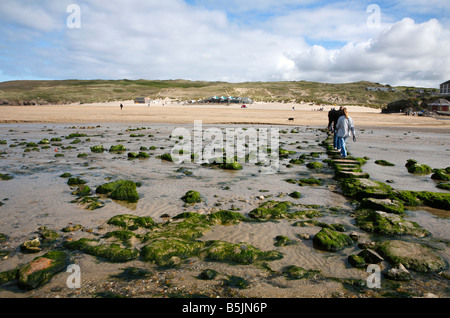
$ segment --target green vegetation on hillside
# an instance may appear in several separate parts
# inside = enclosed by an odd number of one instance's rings
[[[363,105],[378,108],[384,108],[388,104],[403,99],[408,99],[416,96],[415,88],[399,87],[394,92],[370,91],[365,89],[369,87],[390,87],[385,85],[364,81],[352,83],[335,84],[301,81],[228,83],[224,82],[191,81],[183,80],[168,80],[164,81],[152,80],[73,80],[51,81],[12,81],[0,83],[0,105],[36,105],[105,102],[125,100],[129,100],[139,97],[149,97],[153,99],[168,98],[180,101],[193,100],[215,96],[226,96],[249,97],[256,101],[273,102],[307,102],[318,105],[322,104],[351,105]]]

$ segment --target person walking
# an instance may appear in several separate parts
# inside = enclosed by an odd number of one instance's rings
[[[333,108],[329,111],[328,116],[329,120],[328,124],[328,128],[333,134],[333,145],[334,149],[338,149],[338,144],[337,131],[336,126],[339,119],[343,114],[343,108],[342,106],[338,109],[340,110],[335,110],[335,108]]]
[[[347,153],[346,144],[347,139],[351,134],[353,137],[353,141],[356,142],[355,128],[353,120],[348,114],[348,110],[345,108],[343,108],[343,114],[338,120],[336,125],[337,137],[337,145],[341,152],[341,156],[344,158],[347,157]]]
[[[123,104],[121,102],[120,107],[121,111],[123,108]]]

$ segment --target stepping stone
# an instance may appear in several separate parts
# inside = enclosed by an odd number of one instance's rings
[[[342,178],[362,178],[369,179],[370,177],[371,176],[367,173],[363,172],[343,171],[341,171],[337,173],[337,177]]]
[[[343,170],[360,169],[362,168],[358,165],[348,164],[336,164],[335,167],[336,169]]]
[[[359,161],[350,159],[334,159],[331,161],[335,164],[352,164],[360,166],[360,165]]]

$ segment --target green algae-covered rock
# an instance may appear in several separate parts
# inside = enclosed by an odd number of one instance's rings
[[[198,203],[202,202],[201,196],[199,192],[193,190],[189,190],[181,199],[186,203],[191,204]]]
[[[145,245],[141,250],[142,259],[145,261],[150,261],[154,262],[159,266],[173,266],[179,264],[179,260],[189,258],[195,256],[199,254],[204,244],[203,242],[195,241],[188,241],[177,239],[171,238],[173,239],[161,239],[155,240],[149,244]]]
[[[110,198],[121,201],[136,202],[139,200],[139,195],[137,191],[137,186],[135,182],[126,180],[120,180],[104,184],[97,187],[96,192],[98,194],[108,194]]]
[[[259,260],[274,260],[282,258],[282,254],[276,251],[272,251],[264,252],[256,248],[249,244],[245,243],[240,243],[236,244],[222,241],[207,241],[205,247],[202,252],[205,256],[207,260],[216,261],[224,261],[233,263],[244,264],[251,264]]]
[[[392,187],[384,183],[363,178],[362,179],[354,178],[356,179],[349,178],[347,179],[341,179],[340,184],[344,194],[346,196],[360,200],[367,197],[380,198],[384,199],[389,198],[392,192]]]
[[[416,192],[417,197],[424,205],[439,209],[450,210],[450,193],[439,193],[424,191],[420,191],[422,192]]]
[[[0,287],[1,285],[14,280],[17,278],[18,269],[16,268],[14,269],[2,272],[0,272]]]
[[[200,273],[198,277],[199,279],[206,280],[211,280],[215,278],[219,273],[216,271],[212,269],[206,269]]]
[[[114,262],[126,262],[135,259],[139,256],[139,250],[132,248],[123,248],[118,244],[102,244],[97,240],[93,240],[85,238],[82,238],[76,241],[68,241],[64,242],[64,246],[69,249],[76,250],[98,257],[103,258],[109,261]]]
[[[390,235],[411,235],[419,237],[423,237],[429,235],[429,232],[421,227],[415,222],[405,220],[402,216],[381,211],[361,210],[357,211],[356,224],[360,228],[369,232]]]
[[[277,236],[276,236],[274,240],[275,240],[274,245],[278,247],[282,246],[286,246],[295,243],[288,237],[283,235],[279,235]]]
[[[48,227],[43,226],[38,229],[38,232],[44,242],[52,242],[56,240],[61,236],[56,232],[47,228]]]
[[[118,145],[114,145],[110,147],[109,152],[124,152],[126,151],[126,147],[120,144]]]
[[[409,159],[405,165],[409,173],[418,174],[427,174],[432,172],[432,168],[430,166],[423,164],[419,164],[416,160],[410,159]]]
[[[295,191],[289,194],[289,196],[293,198],[298,199],[302,197],[301,193],[297,191]]]
[[[283,273],[290,279],[301,279],[310,278],[318,274],[319,272],[320,271],[312,270],[307,270],[301,267],[293,265],[292,265],[283,269]]]
[[[52,251],[47,253],[42,256],[36,258],[31,262],[27,264],[20,268],[17,274],[18,278],[19,287],[27,290],[31,290],[36,288],[44,284],[50,280],[54,275],[61,271],[66,267],[67,255],[65,252],[59,251]]]
[[[74,191],[71,193],[74,195],[82,197],[85,196],[89,196],[91,194],[91,190],[89,186],[85,185],[81,185]]]
[[[436,169],[432,171],[434,172],[431,177],[431,178],[435,180],[448,181],[450,181],[450,174],[445,170],[447,169]]]
[[[364,257],[363,257],[359,255],[358,255],[353,254],[349,255],[347,259],[350,264],[354,267],[358,268],[362,268],[365,267],[366,263]]]
[[[379,165],[386,166],[394,166],[396,165],[392,163],[385,160],[375,160],[375,163]]]
[[[241,164],[237,162],[230,162],[228,163],[224,163],[222,166],[223,169],[228,170],[242,170],[243,168]]]
[[[249,217],[256,219],[264,220],[275,219],[282,219],[287,217],[289,207],[293,205],[290,201],[268,201],[263,203],[257,208],[256,208],[249,213]]]
[[[322,230],[315,235],[313,239],[313,244],[315,248],[326,251],[335,252],[353,244],[353,240],[347,235],[342,233],[337,232],[327,228],[322,228]]]
[[[400,201],[396,200],[387,199],[365,198],[361,200],[361,205],[360,203],[361,208],[366,208],[374,210],[379,210],[391,213],[400,214],[405,214],[404,206],[403,205]]]
[[[444,260],[439,256],[430,248],[424,245],[417,243],[395,240],[383,242],[379,247],[379,251],[393,264],[403,264],[406,268],[421,272],[436,272],[445,269],[447,266]]]
[[[166,153],[158,157],[162,160],[172,162],[174,161],[172,155],[170,153]]]
[[[98,145],[90,147],[91,152],[96,153],[102,153],[106,151],[106,150],[103,145]]]
[[[323,168],[323,164],[319,162],[309,162],[306,166],[308,167],[306,168],[313,169],[321,169]]]
[[[436,187],[441,189],[450,191],[450,183],[442,182],[440,184],[439,182],[436,186]]]
[[[87,183],[86,181],[78,177],[74,177],[72,178],[73,177],[69,178],[67,183],[68,183],[69,186],[76,186],[83,185]]]
[[[119,215],[115,216],[108,220],[108,224],[117,226],[131,231],[136,230],[140,228],[152,229],[157,226],[156,222],[150,217],[141,217],[133,215],[128,214]]]
[[[8,174],[4,174],[0,173],[0,180],[1,180],[5,181],[10,180],[14,178],[12,176]]]

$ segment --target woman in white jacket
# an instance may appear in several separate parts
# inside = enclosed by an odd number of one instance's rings
[[[351,135],[353,136],[353,141],[356,141],[355,131],[353,119],[348,115],[348,112],[346,108],[343,108],[343,111],[344,115],[339,118],[337,123],[336,126],[338,141],[338,149],[340,149],[342,157],[347,157],[346,142],[347,138]]]

